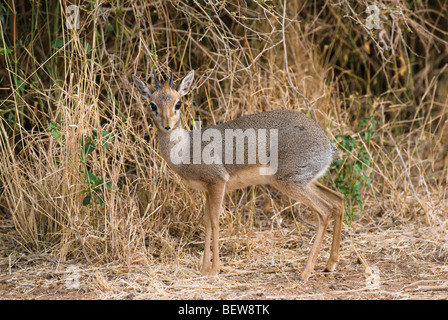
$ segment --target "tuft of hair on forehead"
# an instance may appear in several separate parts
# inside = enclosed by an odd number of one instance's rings
[[[170,80],[169,82],[168,80],[164,82],[162,86],[162,89],[167,90],[167,89],[171,89]]]

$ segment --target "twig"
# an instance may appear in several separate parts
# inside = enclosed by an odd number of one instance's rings
[[[448,286],[421,286],[423,287],[418,287],[418,290],[423,291],[448,291]]]
[[[356,13],[350,5],[347,0],[344,0],[345,3],[350,10],[356,20],[362,27],[370,37],[371,39],[375,44],[383,60],[389,63],[393,63],[385,57],[383,53],[384,50],[375,39],[371,36],[370,35],[369,31],[367,28],[361,21],[358,17]]]
[[[287,75],[288,81],[293,90],[297,92],[304,100],[307,106],[309,112],[311,113],[311,109],[312,107],[311,103],[307,97],[293,84],[290,74],[288,64],[287,49],[286,45],[285,30],[286,7],[286,0],[284,0],[283,8],[282,27],[282,39],[284,50],[285,67]]]
[[[398,155],[403,167],[405,174],[407,180],[410,186],[411,190],[415,197],[417,201],[420,205],[424,212],[426,213],[427,211],[425,207],[422,202],[421,202],[419,197],[415,190],[408,172],[405,162],[397,145],[396,142],[392,136],[389,131],[387,133],[389,137],[392,142],[393,143]]]
[[[317,228],[317,226],[305,220],[302,216],[299,209],[296,210],[298,211],[292,211],[297,213],[296,214],[296,215],[300,221],[301,222],[305,225],[309,226],[310,227],[311,227],[316,230]]]

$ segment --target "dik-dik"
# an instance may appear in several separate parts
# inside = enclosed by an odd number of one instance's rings
[[[318,183],[317,179],[325,174],[337,149],[333,146],[324,132],[314,121],[298,111],[288,110],[280,110],[264,112],[241,117],[234,120],[197,130],[187,131],[182,128],[181,117],[182,97],[187,94],[194,78],[193,70],[182,81],[177,90],[173,86],[173,75],[161,85],[155,72],[155,87],[153,91],[141,80],[133,74],[134,82],[149,107],[153,121],[158,130],[157,135],[160,153],[172,169],[183,178],[187,185],[205,192],[206,200],[204,219],[205,229],[205,239],[203,261],[201,275],[217,275],[220,269],[219,248],[219,218],[225,192],[251,185],[264,184],[276,188],[295,200],[301,201],[316,213],[318,218],[318,229],[306,265],[300,277],[303,281],[308,279],[313,271],[320,250],[330,217],[334,218],[333,236],[330,254],[326,267],[326,271],[334,271],[338,262],[344,206],[344,196]],[[245,136],[238,143],[234,143],[241,135]],[[259,157],[254,157],[253,152],[257,152]],[[213,250],[212,258],[210,247],[211,243]],[[208,145],[203,141],[211,141]]]

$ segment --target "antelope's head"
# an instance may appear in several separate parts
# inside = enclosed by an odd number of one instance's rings
[[[173,88],[173,73],[171,72],[169,81],[166,81],[161,85],[158,80],[156,73],[154,71],[155,85],[155,89],[152,90],[140,79],[137,76],[133,75],[133,79],[134,83],[140,92],[142,96],[148,102],[144,105],[149,105],[152,118],[155,124],[160,131],[166,133],[177,127],[180,119],[180,109],[182,105],[181,97],[187,94],[194,78],[194,72],[192,69],[182,81],[178,89],[177,90]]]

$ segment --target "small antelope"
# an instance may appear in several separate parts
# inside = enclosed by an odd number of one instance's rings
[[[334,217],[334,228],[330,254],[325,271],[334,271],[338,262],[344,206],[344,196],[315,181],[323,176],[331,163],[336,150],[324,132],[314,121],[298,111],[288,110],[269,111],[241,117],[237,119],[199,130],[187,131],[182,128],[180,110],[182,105],[181,98],[187,94],[194,78],[193,70],[182,81],[177,90],[173,88],[173,73],[169,80],[160,85],[155,72],[155,90],[150,90],[144,82],[133,74],[133,80],[140,93],[149,103],[152,119],[158,129],[158,137],[159,151],[170,167],[183,178],[187,185],[205,192],[206,200],[204,219],[205,229],[204,253],[201,274],[213,276],[217,275],[220,269],[219,250],[219,218],[225,192],[251,185],[262,184],[270,185],[294,199],[302,202],[315,212],[318,217],[317,233],[304,269],[300,276],[301,280],[307,280],[313,271],[330,218]],[[195,136],[198,132],[202,134],[202,141],[210,141],[213,135],[214,148],[212,153],[209,146],[195,145]],[[258,154],[263,153],[266,157],[248,161],[258,144]],[[197,150],[201,154],[209,154],[211,159],[198,159],[194,154]],[[256,133],[254,138],[260,138],[257,144],[251,143],[249,133]],[[177,157],[179,149],[184,151],[180,162]],[[211,260],[210,244],[213,248],[213,256]],[[234,138],[239,139],[239,143],[233,144]],[[269,167],[266,159],[270,159]]]

